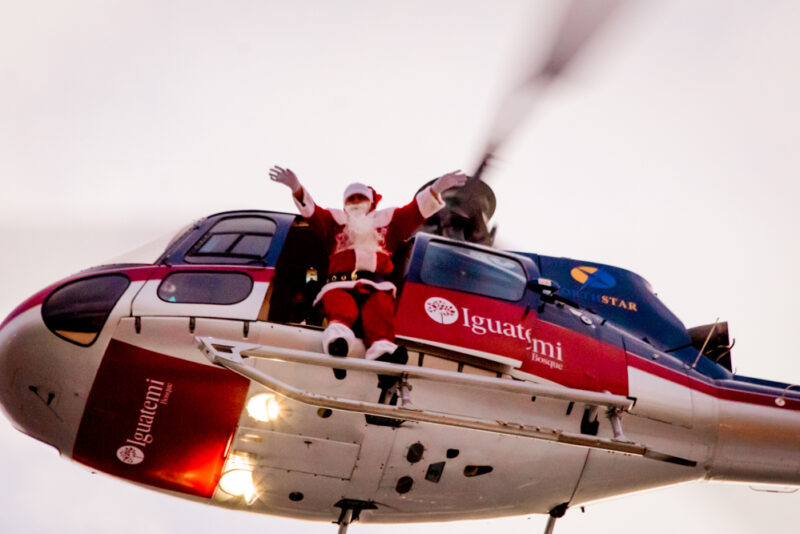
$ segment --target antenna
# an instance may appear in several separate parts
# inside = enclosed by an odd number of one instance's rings
[[[692,366],[693,370],[696,367],[700,359],[704,352],[706,347],[712,336],[716,328],[719,321],[719,317],[717,317],[710,330],[697,356],[697,357]]]

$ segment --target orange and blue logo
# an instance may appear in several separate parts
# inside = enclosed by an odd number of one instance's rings
[[[616,280],[609,273],[604,270],[589,266],[579,266],[571,269],[571,275],[573,279],[580,283],[585,287],[599,289],[608,289],[616,286]]]

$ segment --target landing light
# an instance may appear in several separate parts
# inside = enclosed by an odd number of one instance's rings
[[[245,454],[234,453],[228,458],[222,475],[219,482],[219,489],[232,496],[238,497],[242,496],[248,505],[253,503],[257,495],[256,489],[253,479],[253,466],[249,458]]]
[[[274,394],[269,394],[263,393],[251,397],[247,404],[247,410],[250,417],[259,421],[266,422],[274,420],[278,417],[280,411],[280,407]]]

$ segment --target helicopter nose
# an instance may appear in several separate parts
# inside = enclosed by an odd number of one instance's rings
[[[15,317],[7,319],[0,330],[0,403],[7,417],[17,429],[42,441],[49,442],[49,429],[53,424],[60,425],[54,408],[60,403],[61,388],[56,379],[47,371],[48,367],[43,364],[41,347],[37,340],[41,334],[38,323],[42,321],[29,309]]]
[[[93,370],[99,357],[94,350],[79,347],[55,336],[42,319],[42,303],[51,292],[50,287],[22,303],[0,326],[0,404],[6,416],[18,430],[38,440],[53,446],[63,453],[71,454],[80,419],[91,384]]]

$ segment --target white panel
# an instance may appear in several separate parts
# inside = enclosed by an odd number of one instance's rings
[[[691,393],[689,388],[629,366],[628,368],[629,396],[636,397],[637,401],[630,413],[669,423],[691,428],[693,423],[693,414]]]
[[[249,296],[242,302],[231,305],[191,304],[166,302],[158,297],[157,291],[162,280],[148,280],[133,302],[132,316],[182,316],[228,318],[255,321],[267,292],[269,284],[264,282],[256,282]]]
[[[213,365],[202,353],[197,347],[195,336],[206,336],[243,341],[243,322],[234,320],[204,319],[196,319],[194,332],[190,331],[190,319],[186,317],[144,317],[139,320],[139,326],[138,333],[136,326],[137,320],[133,318],[124,318],[119,321],[119,326],[114,333],[114,338],[125,343],[131,344],[143,349],[184,359],[206,365]]]
[[[359,444],[341,442],[311,437],[250,428],[240,428],[237,432],[233,449],[236,452],[242,451],[254,455],[258,466],[276,468],[344,479],[351,477],[359,451]]]

